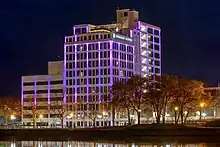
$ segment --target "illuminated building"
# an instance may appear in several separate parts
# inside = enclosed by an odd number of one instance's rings
[[[115,81],[126,80],[133,75],[136,74],[146,77],[151,74],[161,74],[160,47],[160,28],[139,21],[139,16],[137,11],[128,9],[116,10],[117,16],[117,23],[104,25],[93,25],[89,24],[75,25],[73,28],[73,35],[65,37],[64,52],[64,85],[66,85],[64,89],[64,102],[68,104],[69,110],[73,112],[73,116],[69,121],[71,125],[77,127],[102,126],[111,125],[111,113],[107,108],[106,103],[111,102],[111,99],[109,95],[110,88]],[[125,113],[118,112],[116,115],[116,124],[121,125],[126,123],[126,118]],[[95,122],[90,118],[98,116]]]
[[[97,29],[94,25],[78,25],[73,27],[74,33],[72,36],[65,36],[65,54],[64,58],[65,66],[65,71],[66,93],[64,101],[70,105],[70,108],[73,108],[74,116],[75,119],[72,119],[74,126],[79,127],[86,127],[94,125],[90,117],[97,117],[93,115],[97,115],[98,117],[95,123],[95,126],[100,126],[111,125],[110,114],[106,108],[107,103],[111,101],[109,94],[110,88],[115,81],[122,80],[126,80],[134,74],[135,70],[134,65],[134,47],[132,38],[128,36],[123,35],[113,30],[106,28],[101,29]],[[103,113],[107,114],[104,117]]]
[[[55,125],[58,121],[59,123],[59,118],[56,116],[59,114],[53,113],[55,112],[51,110],[52,107],[56,107],[54,102],[63,101],[63,61],[57,61],[53,62],[49,62],[48,65],[48,75],[44,75],[22,76],[22,100],[21,98],[22,106],[22,123],[27,126],[33,125],[33,117],[35,120],[37,125],[40,123],[45,122],[45,125],[53,124]]]

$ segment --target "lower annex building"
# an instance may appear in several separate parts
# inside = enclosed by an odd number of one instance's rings
[[[60,110],[59,110],[63,102],[63,61],[56,61],[52,62],[48,62],[48,74],[46,75],[38,75],[26,76],[22,76],[22,94],[21,98],[22,108],[22,121],[23,125],[28,126],[33,126],[34,124],[38,126],[59,125],[60,123],[59,118]]]

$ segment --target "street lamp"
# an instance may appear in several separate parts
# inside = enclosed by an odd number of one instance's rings
[[[43,119],[43,115],[41,113],[39,116],[40,119]]]
[[[11,118],[12,122],[12,126],[13,124],[12,128],[14,128],[14,120],[17,118],[12,114],[10,118]]]
[[[200,121],[202,118],[202,110],[205,106],[205,104],[206,103],[202,102],[200,104]]]
[[[178,109],[178,107],[175,107],[174,110],[177,111]]]
[[[178,107],[176,106],[174,107],[175,119],[175,123],[178,123],[177,116]]]

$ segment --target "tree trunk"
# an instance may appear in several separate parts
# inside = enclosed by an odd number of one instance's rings
[[[34,114],[33,117],[33,128],[35,128],[36,122],[36,114]]]
[[[140,118],[141,112],[137,111],[138,123],[139,125],[140,123]]]
[[[131,124],[130,111],[128,107],[127,109],[128,120],[128,124]]]
[[[175,119],[175,124],[177,124],[177,113],[178,112],[174,111]]]
[[[189,113],[187,113],[184,119],[184,125],[186,123],[188,116]]]
[[[63,118],[61,118],[61,125],[63,129],[64,125],[63,122],[64,122]]]
[[[115,110],[116,109],[112,108],[112,126],[115,126]]]
[[[166,116],[166,110],[163,110],[163,116],[162,114],[163,124],[165,124],[166,118],[165,120]]]
[[[93,119],[93,127],[95,127],[96,121],[97,120]]]
[[[159,115],[157,111],[156,114],[156,123],[159,124],[160,124],[160,122],[161,114],[159,112]]]
[[[6,116],[5,119],[5,127],[8,128],[8,116]]]
[[[183,109],[181,108],[180,112],[181,120],[181,124],[185,123],[184,122],[184,115],[183,117],[184,113],[183,115]]]

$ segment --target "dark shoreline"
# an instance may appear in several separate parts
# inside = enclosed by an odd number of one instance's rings
[[[176,141],[181,142],[220,142],[220,128],[208,128],[188,127],[180,125],[138,125],[140,126],[122,127],[96,128],[72,129],[17,129],[12,129],[8,130],[4,129],[0,130],[0,141],[9,141],[13,140],[20,141],[31,141],[35,140],[50,141],[97,141],[95,142],[102,141],[100,142],[107,141],[130,142],[164,142],[164,141],[168,142],[172,142]]]

